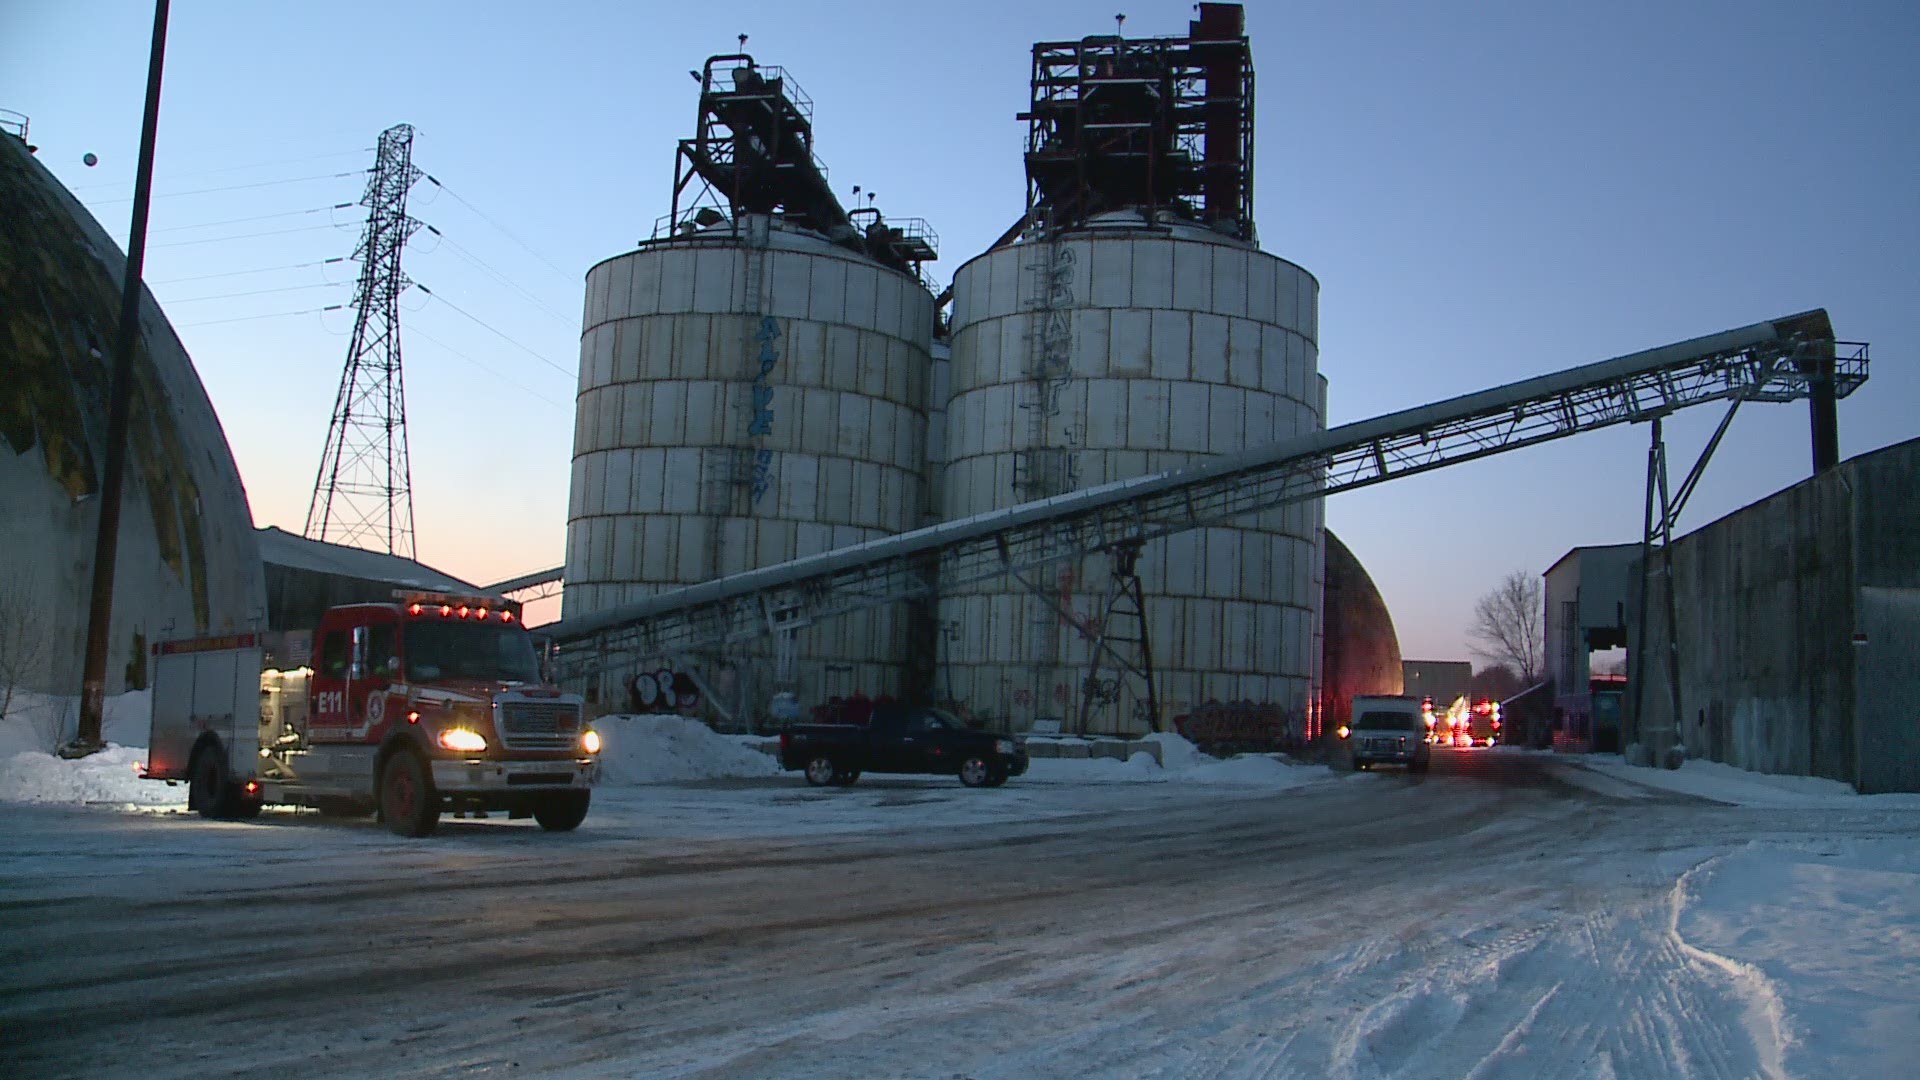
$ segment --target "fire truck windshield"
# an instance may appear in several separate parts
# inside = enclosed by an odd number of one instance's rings
[[[515,627],[495,624],[439,621],[413,621],[406,626],[404,641],[407,678],[414,681],[463,680],[540,683],[539,661],[525,631]]]

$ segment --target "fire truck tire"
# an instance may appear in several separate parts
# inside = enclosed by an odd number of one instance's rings
[[[440,815],[440,801],[419,755],[409,750],[400,750],[390,755],[381,771],[380,794],[382,816],[392,832],[405,837],[425,837],[433,834],[437,827]]]
[[[589,810],[591,793],[587,791],[570,791],[542,797],[533,805],[533,815],[542,830],[565,832],[577,828],[585,819]]]
[[[257,816],[257,808],[252,815],[244,812],[246,803],[237,787],[229,782],[221,747],[216,743],[207,743],[195,751],[190,765],[188,802],[190,807],[209,819],[243,818]]]

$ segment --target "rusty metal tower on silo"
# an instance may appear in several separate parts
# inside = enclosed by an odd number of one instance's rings
[[[404,123],[385,130],[379,138],[376,162],[361,202],[370,213],[354,258],[362,264],[354,297],[355,323],[303,534],[310,538],[413,557],[415,552],[398,299],[411,283],[400,267],[405,244],[421,223],[406,214],[407,194],[422,172],[410,162],[414,128]]]

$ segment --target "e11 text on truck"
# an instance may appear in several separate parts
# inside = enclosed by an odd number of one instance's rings
[[[535,650],[511,606],[439,594],[403,594],[397,602],[344,605],[327,610],[313,636],[312,667],[264,671],[262,645],[252,634],[156,643],[147,778],[188,781],[190,808],[212,818],[252,818],[265,803],[304,805],[332,815],[378,814],[394,832],[410,837],[432,834],[443,811],[505,811],[512,817],[532,817],[547,831],[573,830],[586,818],[597,769],[599,735],[583,722],[583,700],[544,684]]]
[[[863,772],[955,775],[967,787],[997,787],[1028,770],[1028,756],[1022,747],[1009,737],[971,730],[958,718],[940,709],[887,703],[876,706],[868,725],[797,724],[782,731],[780,743],[782,769],[803,771],[809,784],[844,786],[855,783]]]

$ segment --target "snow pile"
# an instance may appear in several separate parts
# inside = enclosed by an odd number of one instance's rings
[[[0,801],[38,803],[134,805],[138,807],[185,805],[186,788],[139,779],[138,773],[146,753],[142,749],[114,746],[82,759],[66,760],[40,751],[19,752],[0,765]]]
[[[1920,848],[1906,840],[1864,839],[1790,848],[1760,843],[1708,863],[1685,876],[1675,887],[1675,930],[1687,951],[1734,974],[1760,1016],[1778,1019],[1785,1075],[1911,1076],[1913,1057],[1920,1052],[1920,1031],[1912,1022],[1920,1012],[1920,984],[1911,974],[1920,964]]]
[[[1633,783],[1740,806],[1767,807],[1887,808],[1920,807],[1920,794],[1858,795],[1849,784],[1824,778],[1759,773],[1716,762],[1695,759],[1686,761],[1678,770],[1631,766],[1620,755],[1591,755],[1575,760],[1587,769]]]
[[[715,732],[703,723],[677,715],[613,715],[600,718],[593,725],[603,738],[601,757],[601,783],[612,785],[637,785],[720,778],[769,776],[780,772],[779,761],[732,738]]]

